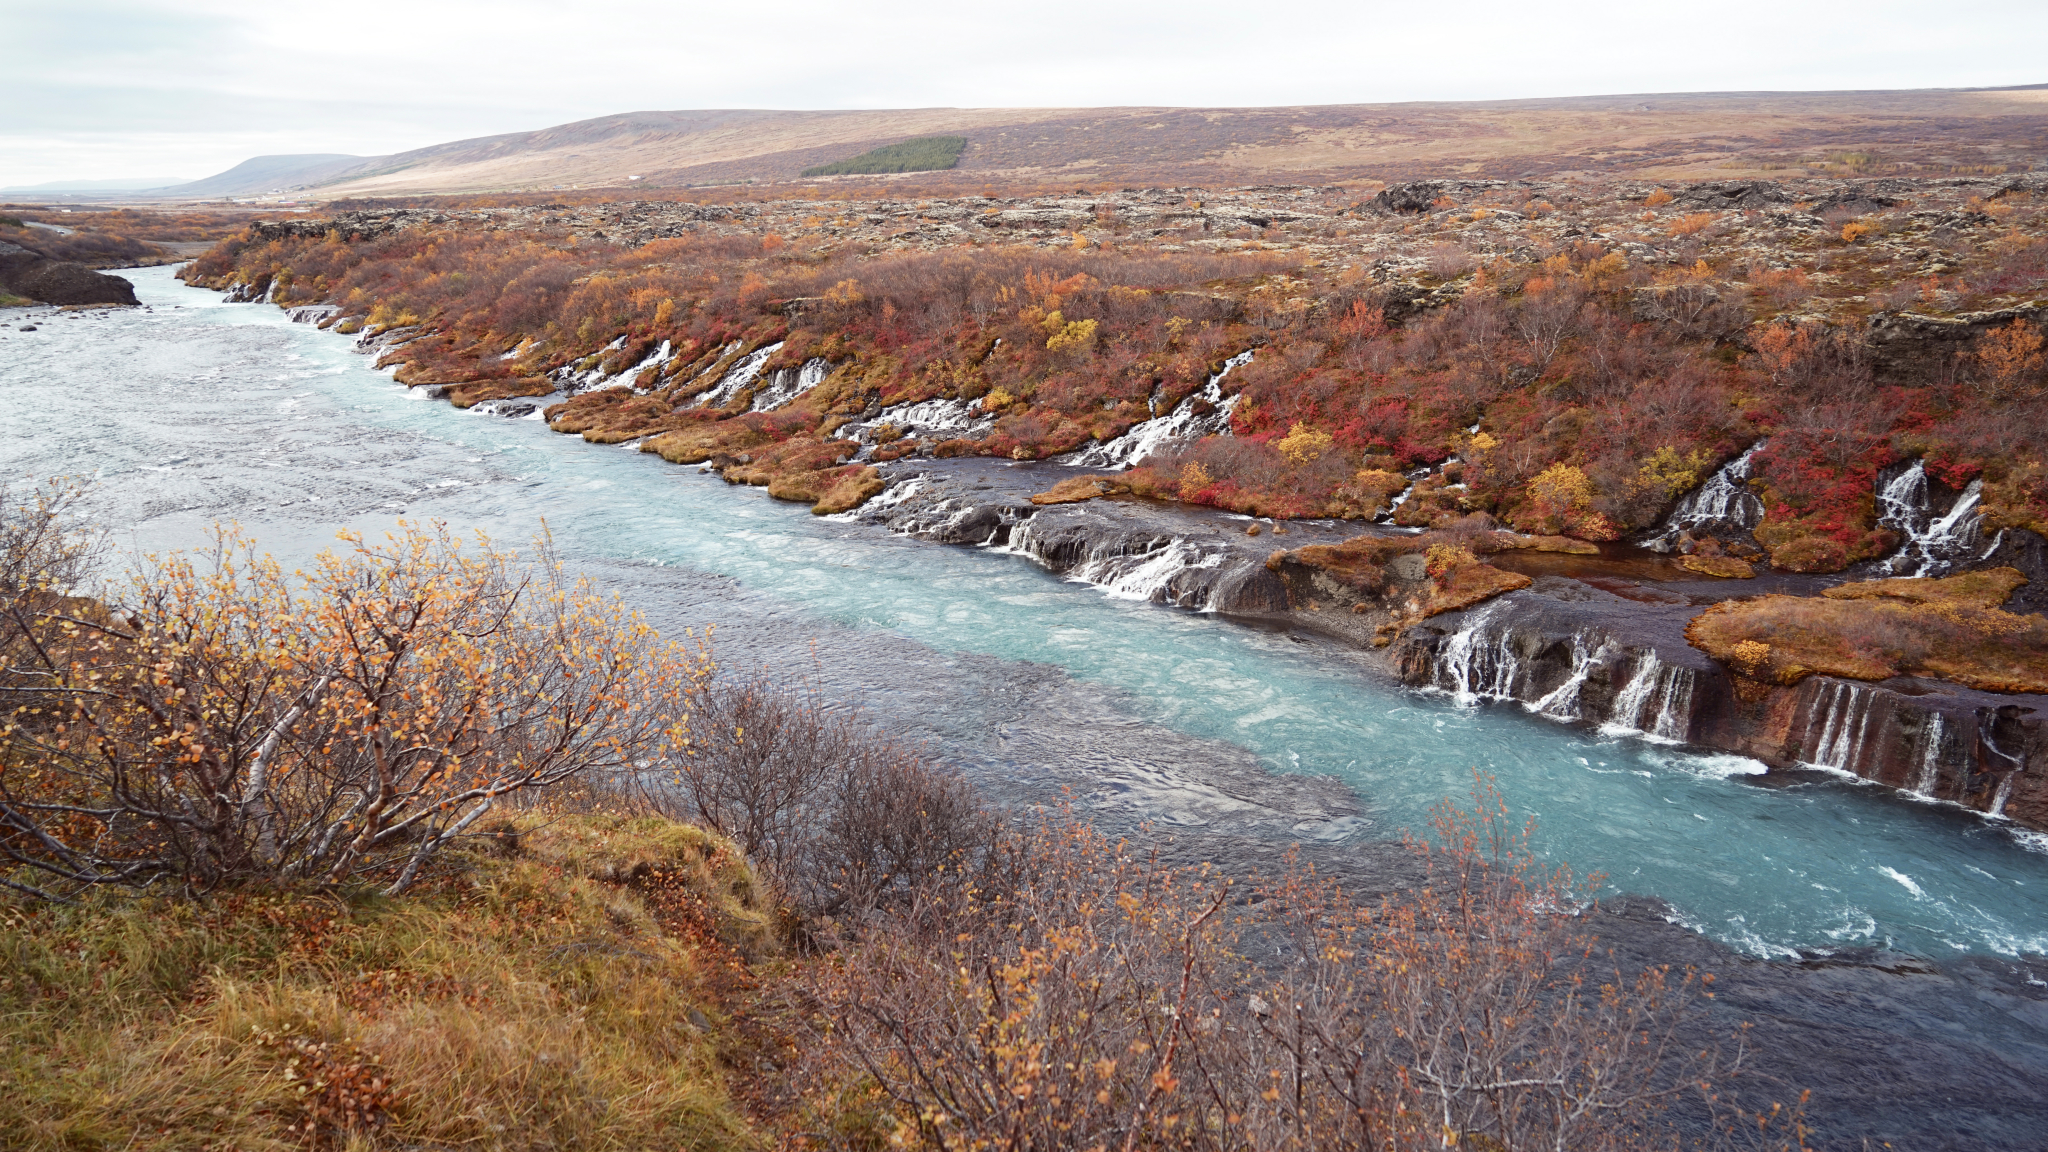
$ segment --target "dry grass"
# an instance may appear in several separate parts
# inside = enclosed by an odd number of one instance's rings
[[[1029,497],[1034,505],[1053,505],[1083,502],[1116,492],[1129,490],[1127,486],[1110,477],[1092,475],[1068,478],[1057,483],[1049,490]]]
[[[1686,556],[1678,562],[1686,570],[1718,578],[1741,579],[1754,578],[1755,572],[1751,564],[1736,557],[1694,554]]]
[[[728,844],[704,830],[660,819],[585,815],[504,826],[497,851],[457,858],[430,891],[409,899],[240,893],[208,901],[92,899],[79,906],[9,911],[0,934],[0,1132],[14,1149],[375,1147],[608,1148],[751,1148],[763,1143],[729,1097],[719,1057],[732,1040],[722,1021],[748,988],[743,959],[771,949],[771,912],[751,873]]]
[[[2004,612],[1998,606],[2025,580],[2016,570],[2004,568],[1936,580],[1896,579],[1849,584],[1828,590],[1822,598],[1773,595],[1713,605],[1688,625],[1687,638],[1697,647],[1753,679],[1789,686],[1814,673],[1870,681],[1911,674],[1945,679],[1990,692],[2048,693],[2048,618]]]

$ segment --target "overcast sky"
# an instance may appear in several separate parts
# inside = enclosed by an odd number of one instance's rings
[[[201,178],[258,154],[331,152],[376,155],[451,140],[640,109],[1302,104],[1696,91],[1999,86],[2048,82],[2048,0],[1985,0],[1959,5],[1883,0],[1726,0],[1711,4],[1474,0],[1453,4],[1408,0],[1100,1],[1084,4],[760,0],[712,5],[689,0],[379,0],[295,5],[229,0],[0,0],[0,187],[56,180],[162,176]]]

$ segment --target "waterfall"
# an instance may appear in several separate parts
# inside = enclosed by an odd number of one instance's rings
[[[1944,713],[1933,712],[1922,734],[1918,771],[1911,790],[1919,796],[1933,798],[1938,783],[1943,741],[1946,725]]]
[[[783,346],[781,341],[758,349],[741,358],[739,362],[730,367],[713,388],[698,398],[693,407],[723,407],[753,382],[768,359]]]
[[[1764,514],[1763,502],[1746,486],[1753,473],[1753,458],[1767,446],[1768,441],[1759,441],[1737,458],[1718,470],[1693,490],[1681,497],[1661,527],[1643,541],[1645,546],[1661,552],[1669,552],[1676,546],[1680,533],[1687,530],[1731,527],[1748,532],[1760,523]]]
[[[1694,669],[1665,664],[1653,650],[1645,650],[1640,655],[1628,681],[1617,695],[1610,716],[1601,729],[1606,735],[1634,734],[1661,741],[1683,742],[1690,737],[1691,708],[1696,682]]]
[[[2002,777],[1986,814],[1994,819],[2003,819],[2003,810],[2011,795],[2018,773],[2011,771]]]
[[[866,446],[876,444],[875,433],[885,426],[892,427],[903,436],[914,436],[920,439],[977,437],[995,425],[996,416],[981,412],[981,400],[933,399],[887,407],[874,417],[846,425],[835,434],[837,438],[854,440]]]
[[[1584,632],[1573,635],[1573,665],[1567,679],[1554,690],[1527,706],[1534,712],[1555,719],[1569,721],[1584,719],[1581,701],[1583,687],[1591,671],[1612,655],[1612,643],[1603,637],[1596,646]]]
[[[828,521],[843,523],[857,523],[868,520],[887,520],[894,515],[893,510],[901,507],[923,490],[929,482],[928,474],[919,474],[890,485],[882,492],[856,508],[824,517]]]
[[[1934,577],[1948,574],[1981,543],[1981,480],[1973,480],[1945,511],[1937,518],[1923,460],[1916,459],[1907,469],[1878,489],[1879,525],[1898,531],[1903,539],[1900,549],[1881,566],[1892,576]]]
[[[1520,674],[1520,665],[1512,648],[1510,632],[1506,629],[1491,634],[1488,629],[1502,609],[1497,600],[1469,618],[1462,629],[1445,640],[1432,669],[1433,686],[1449,690],[1459,704],[1470,705],[1484,699],[1513,700],[1518,698],[1514,690]]]
[[[805,362],[799,369],[781,369],[772,374],[767,384],[755,393],[750,407],[751,411],[765,411],[780,407],[793,401],[817,386],[830,374],[832,365],[827,360],[815,357]]]
[[[1176,537],[1164,546],[1136,556],[1107,556],[1089,561],[1071,571],[1066,579],[1099,586],[1109,598],[1150,602],[1168,602],[1172,581],[1187,570],[1218,567],[1225,556],[1220,552],[1207,555],[1183,538]]]
[[[1202,579],[1189,586],[1180,581],[1187,573],[1219,570],[1230,555],[1227,551],[1207,551],[1185,537],[1133,537],[1118,535],[1077,539],[1072,531],[1056,527],[1047,533],[1034,518],[1015,525],[1004,550],[1030,559],[1069,580],[1098,587],[1110,598],[1168,604],[1201,611],[1215,611],[1213,597],[1218,581]]]
[[[1249,361],[1255,353],[1249,350],[1231,358],[1199,389],[1185,398],[1168,413],[1136,424],[1122,435],[1110,441],[1091,445],[1057,458],[1057,462],[1074,467],[1120,467],[1140,461],[1165,443],[1217,434],[1227,434],[1230,416],[1237,397],[1224,398],[1220,383],[1235,368]],[[1212,409],[1205,414],[1197,414],[1197,402],[1206,403]]]
[[[1805,759],[1809,765],[1855,774],[1860,752],[1867,743],[1871,725],[1885,716],[1885,709],[1871,706],[1878,694],[1864,685],[1835,679],[1828,682],[1822,690],[1827,696],[1826,713],[1820,720],[1819,739]],[[1815,725],[1814,718],[1810,716],[1806,735],[1812,738]]]

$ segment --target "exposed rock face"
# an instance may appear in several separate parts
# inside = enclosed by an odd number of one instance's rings
[[[1100,587],[1111,596],[1234,615],[1265,616],[1289,611],[1287,587],[1264,564],[1271,546],[1243,536],[1243,518],[1178,512],[1137,500],[1100,499],[1078,504],[1034,506],[1028,494],[1042,487],[1057,466],[1013,467],[995,462],[963,459],[896,478],[892,487],[852,516],[933,542],[1001,548],[1030,558],[1052,573]]]
[[[1847,772],[1903,791],[1951,802],[2034,828],[2048,828],[2048,697],[1993,695],[1947,683],[1904,678],[1875,684],[1813,676],[1792,687],[1768,686],[1722,674],[1728,694],[1716,690],[1696,721],[1697,742],[1746,754],[1775,765],[1812,764]]]
[[[1754,757],[1773,767],[1819,766],[2005,818],[2031,828],[2048,829],[2048,697],[1991,694],[1943,682],[1902,678],[1877,684],[1815,676],[1786,688],[1735,677],[1675,634],[1696,607],[1631,604],[1569,581],[1551,580],[1462,614],[1408,630],[1393,652],[1403,682],[1440,688],[1465,698],[1515,701],[1544,716],[1629,730]]]
[[[53,305],[135,305],[137,301],[132,285],[125,279],[93,271],[75,263],[55,261],[16,245],[0,241],[0,291]]]
[[[1962,313],[1952,317],[1936,317],[1904,312],[1878,313],[1870,318],[1865,336],[1873,367],[1881,380],[1899,383],[1917,383],[1944,378],[1944,369],[1953,368],[1960,355],[1971,350],[1976,340],[1987,332],[2023,319],[2038,326],[2048,314],[2048,303],[2038,302],[1998,311]]]
[[[1444,196],[1502,187],[1505,182],[1483,180],[1461,181],[1433,180],[1390,185],[1374,196],[1365,206],[1381,213],[1410,214],[1430,211],[1437,200]]]
[[[1771,181],[1724,181],[1696,184],[1675,195],[1674,207],[1714,210],[1759,208],[1790,203],[1795,199],[1783,186]]]
[[[2027,577],[2028,581],[2009,598],[2006,605],[2008,611],[2025,614],[2048,613],[2048,541],[2035,532],[2024,529],[2008,529],[1999,533],[1995,542],[1978,563],[1979,567],[2013,567]]]

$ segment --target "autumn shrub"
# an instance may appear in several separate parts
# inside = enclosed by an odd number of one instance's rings
[[[999,822],[959,774],[895,739],[855,711],[830,708],[814,683],[761,671],[713,680],[688,702],[690,737],[672,769],[637,777],[640,802],[729,837],[798,915],[813,917],[864,915],[881,906],[918,898],[947,877],[972,874],[998,836]]]
[[[1581,908],[1593,887],[1567,872],[1533,865],[1494,797],[1484,794],[1477,811],[1439,810],[1437,842],[1415,848],[1426,879],[1403,898],[1363,906],[1297,863],[1267,881],[1241,882],[1207,868],[1181,869],[1057,814],[1026,827],[987,882],[879,922],[808,977],[820,1017],[813,1075],[823,1097],[843,1100],[848,1085],[870,1085],[866,1122],[831,1146],[1230,1149],[1635,1148],[1671,1106],[1729,1068],[1676,1041],[1678,1021],[1707,978],[1666,969],[1611,970],[1565,909]]]
[[[101,601],[57,595],[67,557],[62,502],[9,506],[6,539],[40,540],[5,580],[8,711],[0,737],[0,854],[13,865],[7,886],[55,899],[90,886],[201,891],[248,881],[378,882],[396,893],[505,797],[665,755],[685,728],[684,700],[709,676],[709,651],[664,642],[625,607],[561,575],[544,548],[533,565],[484,545],[467,551],[447,530],[406,524],[381,542],[344,532],[342,550],[323,552],[305,573],[290,575],[233,529],[220,529],[209,552],[148,558]]]
[[[565,244],[542,229],[490,232],[449,223],[378,235],[231,239],[184,272],[190,283],[275,289],[283,300],[336,304],[344,331],[417,321],[417,337],[389,355],[405,382],[438,384],[459,402],[532,392],[560,368],[625,370],[664,340],[677,355],[629,398],[580,395],[547,413],[552,427],[607,444],[639,439],[670,459],[695,463],[755,452],[745,398],[710,413],[691,406],[745,352],[782,340],[772,371],[822,357],[833,375],[786,410],[816,440],[827,425],[907,402],[982,399],[992,430],[885,448],[885,453],[1039,459],[1114,438],[1183,404],[1211,417],[1215,402],[1195,394],[1235,353],[1256,352],[1218,382],[1230,409],[1229,432],[1173,447],[1131,477],[1132,491],[1267,516],[1364,518],[1385,514],[1394,489],[1361,473],[1398,474],[1463,458],[1463,478],[1420,485],[1397,515],[1417,527],[1483,510],[1529,531],[1609,541],[1651,526],[1709,469],[1769,435],[1773,448],[1756,462],[1769,497],[1763,530],[1785,562],[1818,572],[1880,554],[1895,542],[1877,527],[1869,490],[1878,469],[1903,456],[1954,457],[2003,476],[2031,460],[2026,444],[1977,435],[1977,399],[1954,396],[1947,382],[1974,383],[1997,404],[2032,411],[2041,375],[2018,324],[1915,386],[1882,390],[1866,346],[1849,328],[1818,323],[1747,325],[1749,304],[1789,310],[1815,290],[1817,268],[1750,266],[1738,274],[1702,259],[1652,269],[1589,239],[1472,271],[1462,296],[1439,306],[1286,252],[1191,253],[1133,245],[1041,248],[980,243],[930,252],[866,253],[766,235],[693,233],[640,245]],[[837,508],[873,487],[849,474],[826,481],[795,454],[744,465],[786,495]],[[2019,292],[2048,250],[2022,237],[2002,239],[1967,292]],[[1986,477],[1986,512],[2032,523],[2034,498]],[[1702,237],[1718,214],[1698,211],[1674,219]],[[1465,275],[1448,249],[1437,271]],[[1191,461],[1209,482],[1180,483]],[[704,423],[749,422],[714,433]]]

